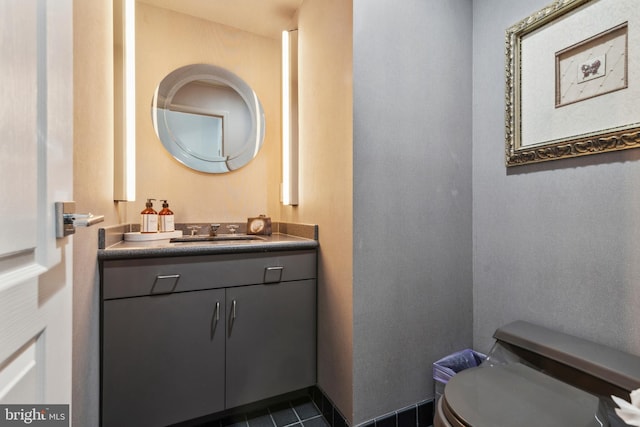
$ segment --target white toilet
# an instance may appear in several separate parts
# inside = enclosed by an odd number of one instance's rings
[[[445,387],[443,396],[438,400],[433,427],[577,427],[627,426],[613,413],[614,404],[609,395],[616,395],[628,401],[630,391],[640,388],[640,358],[611,348],[522,321],[517,321],[498,329],[494,335],[496,342],[486,359],[479,367],[465,370],[455,375]]]

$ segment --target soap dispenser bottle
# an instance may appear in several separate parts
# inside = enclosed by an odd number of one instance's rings
[[[146,207],[141,213],[141,233],[158,233],[158,216],[157,212],[153,208],[152,201],[156,199],[147,199]]]
[[[162,206],[163,208],[158,214],[158,227],[160,232],[171,232],[175,231],[174,214],[169,208],[169,204],[168,204],[167,200],[162,200],[163,202]]]

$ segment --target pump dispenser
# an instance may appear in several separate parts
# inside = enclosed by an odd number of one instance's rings
[[[163,202],[162,206],[163,208],[158,214],[158,227],[160,232],[171,232],[175,231],[174,216],[173,212],[169,209],[169,205],[166,200],[162,200]]]
[[[153,208],[152,200],[153,202],[156,199],[147,199],[146,207],[141,213],[141,233],[158,233],[158,216],[157,212]]]

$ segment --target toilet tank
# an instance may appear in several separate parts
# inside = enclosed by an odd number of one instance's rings
[[[611,402],[610,394],[628,400],[631,391],[640,388],[640,357],[623,352],[603,345],[523,321],[517,321],[498,328],[494,334],[496,341],[484,364],[488,365],[503,364],[517,360],[560,380]]]

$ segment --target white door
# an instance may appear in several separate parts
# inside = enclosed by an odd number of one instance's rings
[[[73,122],[72,0],[0,0],[0,305],[0,404],[71,404],[72,238],[55,239],[54,202],[72,200]]]

